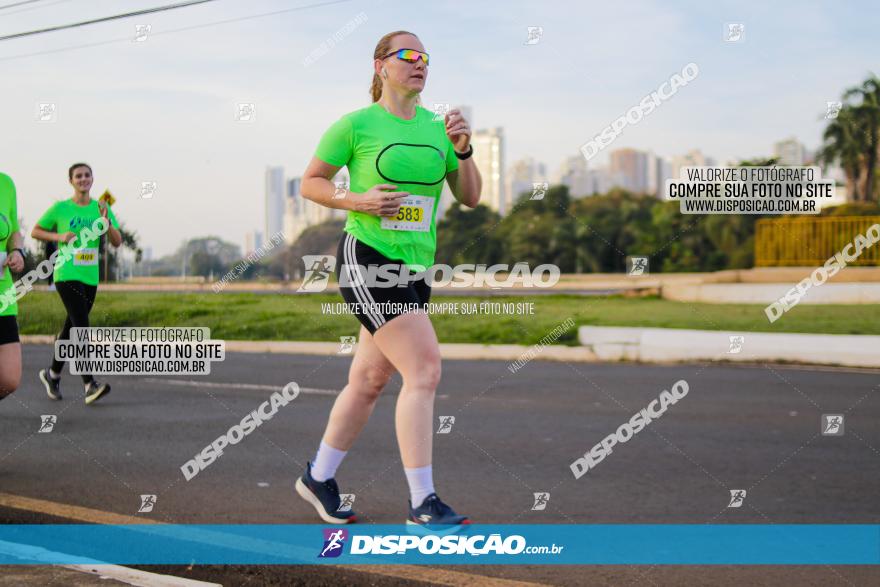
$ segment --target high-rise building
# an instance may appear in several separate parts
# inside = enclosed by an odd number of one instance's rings
[[[274,166],[270,166],[266,168],[265,179],[265,226],[264,235],[270,237],[283,229],[283,220],[285,209],[285,192],[284,171],[283,167]]]
[[[649,193],[653,193],[658,199],[664,199],[666,191],[666,181],[672,177],[672,167],[671,162],[664,158],[652,154],[651,171],[649,178]]]
[[[779,165],[796,166],[804,166],[807,153],[803,144],[798,141],[795,136],[781,141],[774,143],[774,156],[779,159]]]
[[[590,195],[590,187],[587,163],[584,157],[579,154],[565,159],[559,169],[554,179],[554,183],[560,184],[568,186],[570,195],[575,198]]]
[[[535,183],[543,183],[548,181],[545,165],[529,157],[517,161],[512,164],[507,172],[506,183],[506,193],[509,194],[508,198],[511,203],[511,208],[519,199],[523,193],[532,194]]]
[[[504,152],[503,129],[499,127],[473,132],[472,140],[474,152],[473,158],[482,178],[482,189],[481,202],[502,215],[508,214],[509,210],[508,198],[505,193],[504,176]]]
[[[263,234],[258,230],[253,230],[245,234],[245,248],[244,255],[247,256],[261,248],[263,245]]]
[[[331,208],[317,204],[303,197],[301,191],[301,178],[293,178],[287,182],[287,191],[283,219],[284,239],[289,244],[295,242],[306,228],[331,220],[345,219],[346,210]],[[347,190],[350,182],[348,174],[345,170],[340,170],[332,181],[343,186]]]
[[[288,180],[283,223],[284,236],[286,244],[293,244],[306,227],[304,216],[304,201],[301,194],[301,178],[297,177]]]
[[[676,179],[680,179],[680,171],[682,167],[710,167],[716,165],[716,161],[712,158],[704,156],[699,149],[693,149],[686,154],[681,156],[676,156],[671,159],[671,178]]]
[[[616,149],[610,153],[610,163],[609,170],[613,184],[635,193],[646,193],[650,191],[649,184],[649,153],[630,148]]]

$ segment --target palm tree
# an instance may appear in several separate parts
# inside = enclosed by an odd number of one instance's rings
[[[846,105],[840,109],[837,117],[831,120],[823,134],[823,143],[817,154],[817,159],[826,166],[839,161],[847,179],[847,188],[853,200],[860,200],[860,186],[865,150],[863,143],[860,139],[861,134],[861,127],[852,106]]]
[[[861,84],[863,85],[848,89],[844,95],[844,99],[860,98],[860,104],[853,106],[853,114],[860,128],[859,141],[864,147],[866,166],[865,201],[872,201],[874,197],[874,187],[878,156],[878,149],[880,149],[880,79],[872,75]]]

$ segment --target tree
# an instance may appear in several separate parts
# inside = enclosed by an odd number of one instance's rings
[[[512,265],[522,262],[528,263],[532,268],[541,264],[553,264],[558,266],[562,272],[574,272],[577,266],[576,220],[570,214],[571,200],[567,185],[552,186],[540,200],[532,200],[527,192],[521,195],[510,214],[504,219],[497,231],[497,237],[503,244],[503,262]]]
[[[304,274],[303,256],[308,255],[336,255],[338,244],[342,234],[345,221],[341,220],[331,220],[305,229],[295,242],[289,247],[273,257],[268,263],[268,270],[269,274],[280,279],[300,279]]]
[[[861,85],[847,89],[843,95],[844,104],[839,111],[837,117],[830,121],[823,135],[823,143],[817,156],[825,165],[839,162],[847,177],[847,183],[854,201],[874,201],[875,197],[874,193],[878,178],[878,156],[880,156],[880,80],[872,73]]]
[[[464,208],[459,202],[454,202],[441,220],[437,224],[437,251],[435,257],[436,262],[454,265],[469,263],[474,264],[484,263],[491,264],[501,262],[504,248],[495,231],[502,220],[499,214],[482,204],[473,209]]]
[[[854,115],[861,129],[860,137],[860,143],[865,151],[866,170],[865,201],[873,201],[877,167],[878,153],[880,149],[880,79],[872,75],[861,84],[861,86],[850,88],[844,94],[844,99],[858,98],[861,102],[853,108]]]
[[[618,272],[626,270],[626,256],[652,253],[653,246],[643,242],[639,236],[651,227],[651,209],[661,203],[653,198],[636,194],[617,188],[602,196],[593,196],[576,200],[570,208],[575,223],[576,265],[578,272]]]
[[[189,258],[189,271],[191,275],[196,275],[205,277],[222,275],[225,272],[226,268],[218,255],[202,250],[196,250]]]
[[[101,281],[119,281],[121,276],[119,274],[118,260],[121,253],[121,249],[126,248],[134,252],[135,256],[135,263],[139,263],[142,259],[143,251],[139,246],[137,233],[126,229],[124,225],[120,225],[119,231],[122,237],[122,244],[118,247],[107,247],[107,234],[103,235],[100,242],[101,252],[101,257],[105,260],[99,267]]]
[[[844,105],[838,113],[837,117],[830,122],[823,133],[823,143],[817,154],[817,159],[824,167],[839,162],[845,174],[847,182],[847,188],[853,200],[860,201],[860,186],[864,156],[863,146],[859,139],[860,127],[856,116],[852,108]]]

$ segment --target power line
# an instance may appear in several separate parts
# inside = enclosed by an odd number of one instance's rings
[[[11,12],[7,12],[3,15],[5,16],[22,13],[45,8],[62,3],[72,1],[70,0],[54,0],[56,1],[45,4],[23,8]]]
[[[89,25],[104,22],[148,14],[166,11],[216,1],[214,0],[190,0],[175,4],[152,8],[85,21],[64,25],[60,25],[43,29],[8,35],[0,37],[0,41],[3,41],[57,31]]]
[[[24,0],[22,1],[10,4],[0,6],[0,10],[19,6],[29,4],[31,4],[42,0]]]
[[[151,32],[149,36],[153,37],[209,27],[271,16],[313,8],[318,8],[331,5],[351,2],[353,0],[331,0],[324,2],[320,2],[287,9],[233,18],[157,32]],[[0,57],[0,62],[69,51],[124,42],[130,43],[133,38],[129,37],[119,38],[85,44],[70,46],[47,50],[4,57]]]

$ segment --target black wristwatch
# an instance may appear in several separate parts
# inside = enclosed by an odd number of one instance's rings
[[[13,252],[18,251],[20,255],[21,255],[24,260],[25,256],[25,253],[23,249],[19,248],[15,248],[8,252]]]
[[[471,143],[469,146],[469,150],[466,152],[461,154],[456,151],[454,151],[456,156],[459,160],[465,160],[471,157],[473,153],[473,147]]]

